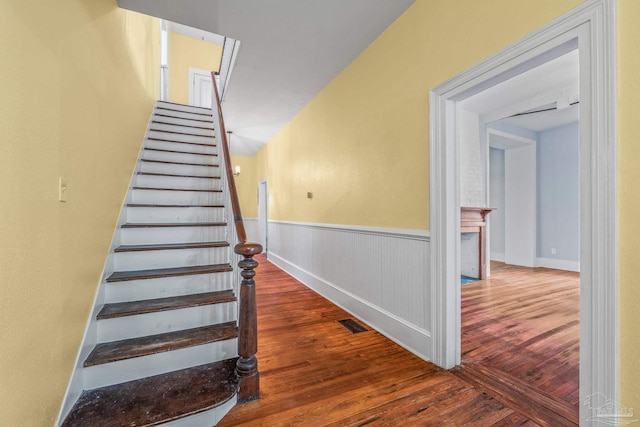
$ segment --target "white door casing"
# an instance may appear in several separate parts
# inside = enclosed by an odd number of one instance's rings
[[[459,158],[457,136],[457,105],[459,101],[561,54],[578,46],[580,58],[580,231],[581,239],[580,316],[580,403],[597,392],[617,402],[618,386],[618,355],[617,189],[616,64],[615,41],[615,0],[590,0],[494,55],[431,90],[430,95],[430,194],[432,315],[432,358],[435,363],[446,368],[451,368],[460,362],[461,325],[459,271]],[[585,424],[590,414],[588,406],[580,404],[580,422]]]
[[[213,85],[212,75],[210,71],[198,69],[190,67],[189,70],[189,105],[207,108],[211,108]]]

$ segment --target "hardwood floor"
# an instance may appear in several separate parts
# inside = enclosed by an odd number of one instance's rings
[[[365,325],[368,330],[354,334],[337,322],[352,317],[271,264],[262,255],[257,273],[258,330],[259,342],[258,360],[261,382],[261,399],[237,406],[223,419],[219,426],[358,426],[369,425],[406,426],[421,425],[472,426],[553,425],[556,414],[534,405],[542,414],[533,418],[518,408],[517,402],[503,401],[490,397],[491,389],[476,382],[472,371],[464,368],[448,372],[420,359]],[[471,341],[479,344],[468,354],[505,361],[514,376],[521,367],[504,356],[500,358],[493,352],[484,353],[479,345],[483,341],[491,341],[486,331]],[[464,306],[466,311],[478,311],[484,303],[476,298],[470,298],[476,306]],[[542,384],[550,379],[542,365],[538,380]],[[476,322],[480,332],[482,320]],[[484,329],[491,330],[489,321]],[[470,334],[463,339],[472,339]],[[536,346],[532,343],[528,351]],[[572,393],[563,391],[564,396]]]
[[[482,372],[484,377],[510,384],[513,390],[522,389],[530,407],[533,402],[552,410],[567,421],[578,424],[579,396],[579,273],[541,268],[524,268],[492,262],[491,279],[462,285],[462,351],[463,369]],[[499,395],[486,390],[491,395],[504,402]],[[562,420],[556,420],[554,424],[561,426]],[[478,387],[482,386],[481,382],[475,381]]]

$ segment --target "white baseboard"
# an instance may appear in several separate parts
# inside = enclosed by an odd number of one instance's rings
[[[536,267],[542,267],[569,271],[580,272],[580,261],[575,261],[565,260],[545,258],[536,258]]]
[[[285,271],[308,287],[367,324],[398,344],[425,360],[430,360],[432,346],[430,333],[409,323],[390,313],[352,294],[269,251],[268,256],[269,261]]]
[[[501,252],[491,252],[490,255],[490,260],[494,261],[503,262],[505,261],[505,253]]]

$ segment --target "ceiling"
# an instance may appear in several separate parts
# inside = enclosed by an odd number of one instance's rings
[[[579,57],[578,50],[576,49],[542,64],[468,98],[461,102],[461,107],[478,113],[484,117],[485,123],[500,121],[535,131],[541,131],[574,122],[579,121]]]
[[[223,107],[227,129],[233,131],[231,150],[234,154],[252,155],[266,143],[416,0],[152,0],[118,0],[119,6],[238,40],[241,44],[226,93]]]

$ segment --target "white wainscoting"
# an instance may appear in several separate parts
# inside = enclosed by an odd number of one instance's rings
[[[259,231],[258,227],[259,225],[258,218],[243,218],[243,222],[245,227],[245,231],[247,236],[247,240],[251,242],[259,242]]]
[[[268,259],[306,285],[394,341],[425,360],[432,360],[430,299],[431,295],[429,263],[430,255],[429,233],[425,231],[276,221],[269,221],[268,228],[269,249]]]

